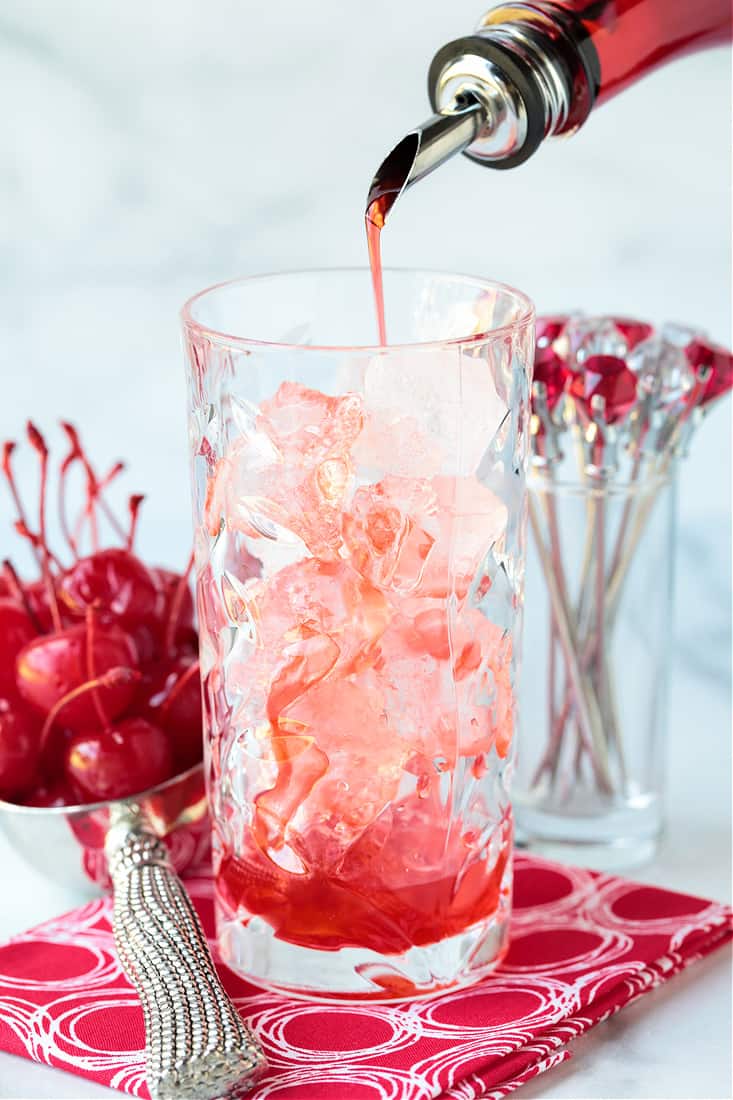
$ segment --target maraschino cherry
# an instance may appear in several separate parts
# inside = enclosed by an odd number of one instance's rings
[[[53,616],[46,584],[41,580],[24,585],[25,603],[40,632],[45,633],[53,631],[54,627]]]
[[[37,778],[37,769],[39,753],[39,724],[16,698],[0,697],[0,797],[6,799],[21,796],[31,788]]]
[[[170,734],[177,770],[185,770],[202,758],[202,703],[198,661],[183,656],[163,668],[149,694],[146,712],[154,722]]]
[[[0,798],[22,799],[27,806],[51,806],[130,796],[154,785],[199,761],[202,753],[201,710],[193,604],[189,584],[191,560],[183,574],[147,566],[133,550],[142,495],[129,497],[130,520],[126,531],[109,507],[105,494],[124,467],[116,462],[105,476],[95,471],[72,424],[61,424],[70,447],[58,470],[59,522],[70,561],[65,562],[49,547],[46,524],[50,453],[41,432],[29,422],[26,436],[39,462],[39,505],[35,521],[26,510],[13,471],[14,442],[5,444],[0,455],[0,470],[9,488],[16,512],[15,529],[28,545],[41,575],[36,581],[22,582],[9,560],[0,564]],[[66,487],[74,470],[80,470],[85,484],[85,501],[75,521],[66,512]],[[123,545],[101,546],[101,530],[109,526]]]
[[[175,617],[174,628],[176,632],[186,633],[192,630],[194,625],[194,606],[192,593],[188,583],[188,575],[192,561],[183,575],[164,568],[159,568],[151,570],[162,595],[163,615],[166,623],[171,615]]]
[[[37,632],[33,622],[26,610],[7,597],[0,599],[0,649],[0,696],[10,691],[14,694],[16,685],[15,672],[16,659],[19,652],[36,637]]]
[[[78,801],[72,788],[64,780],[47,785],[42,784],[35,787],[32,793],[24,799],[23,804],[30,807],[47,808],[56,808],[71,805]]]
[[[152,572],[131,552],[123,548],[109,548],[79,560],[63,576],[58,591],[59,600],[72,619],[84,619],[88,608],[95,608],[102,619],[128,626],[152,622],[159,618],[164,605],[161,591]]]
[[[139,793],[171,777],[175,772],[172,753],[168,737],[160,728],[139,717],[130,717],[104,730],[78,733],[70,741],[65,754],[65,771],[67,779],[92,800],[102,800],[122,798],[132,793]]]
[[[116,667],[137,669],[137,655],[131,639],[117,627],[79,624],[55,633],[36,638],[19,653],[16,664],[16,679],[18,692],[24,700],[42,714],[47,714],[62,700],[88,681]],[[135,697],[135,685],[130,682],[97,688],[97,693],[106,713],[113,718],[124,713]],[[63,725],[70,730],[88,729],[96,720],[97,714],[92,699],[86,694],[68,701],[63,713]]]

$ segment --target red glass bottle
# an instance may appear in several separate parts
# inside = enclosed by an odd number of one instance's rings
[[[731,37],[731,0],[599,0],[556,0],[556,7],[563,9],[578,21],[597,55],[600,77],[596,102],[601,103],[666,62],[685,54],[724,42]]]
[[[465,150],[470,157],[497,168],[509,168],[526,160],[547,136],[570,132],[584,123],[594,106],[602,103],[664,63],[691,52],[725,42],[731,38],[731,0],[538,0],[505,4],[485,14],[475,34],[445,45],[436,55],[430,68],[429,89],[435,111],[450,114],[457,104],[473,98],[483,107],[484,125]]]

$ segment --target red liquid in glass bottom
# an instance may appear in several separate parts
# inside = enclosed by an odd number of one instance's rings
[[[468,834],[462,835],[455,822],[452,834],[446,841],[445,807],[442,820],[434,813],[430,815],[437,823],[431,828],[422,812],[416,821],[407,804],[386,838],[375,826],[351,846],[337,867],[312,865],[306,874],[296,875],[283,871],[253,843],[238,857],[225,853],[217,872],[217,891],[224,908],[242,921],[242,914],[263,916],[279,939],[302,946],[333,951],[343,948],[365,948],[387,955],[400,954],[415,946],[424,946],[447,939],[494,915],[499,904],[502,881],[511,847],[511,822],[508,815],[496,828],[493,863],[486,842],[469,852]],[[444,873],[436,878],[415,868],[416,851],[429,863],[434,862]]]

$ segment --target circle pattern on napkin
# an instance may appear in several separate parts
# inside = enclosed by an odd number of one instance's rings
[[[498,1098],[567,1057],[566,1043],[731,936],[730,913],[724,906],[576,868],[566,868],[521,853],[516,856],[515,885],[517,904],[512,919],[512,943],[501,968],[477,986],[445,992],[432,1000],[400,1004],[343,1004],[295,1001],[257,989],[223,968],[224,984],[265,1047],[270,1069],[262,1082],[250,1095],[252,1100],[467,1100],[488,1095]],[[0,950],[0,1048],[71,1071],[142,1098],[146,1096],[143,1022],[138,1002],[117,961],[110,925],[110,899],[99,899],[16,938]],[[185,881],[209,936],[213,935],[212,886],[209,868],[202,864]]]

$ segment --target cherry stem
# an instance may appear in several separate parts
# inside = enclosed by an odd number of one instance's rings
[[[62,421],[61,426],[69,441],[71,450],[64,463],[64,475],[75,461],[80,461],[86,476],[86,503],[75,525],[73,541],[78,546],[85,521],[89,523],[93,552],[97,551],[99,544],[99,535],[96,508],[101,510],[119,538],[125,541],[126,535],[122,527],[102,495],[102,491],[124,470],[124,463],[116,462],[105,477],[99,479],[81,443],[78,431],[71,423]]]
[[[40,554],[43,554],[43,543],[40,535],[32,532],[23,520],[16,520],[14,526],[15,531],[23,538],[29,542],[32,548]],[[48,559],[60,572],[64,572],[64,565],[53,551],[47,548]]]
[[[120,540],[124,541],[126,537],[124,529],[107,502],[102,495],[102,491],[110,485],[112,481],[118,477],[125,469],[124,463],[118,461],[113,466],[109,472],[97,485],[97,491],[96,500],[98,504],[116,535]]]
[[[57,501],[59,520],[61,531],[75,561],[79,559],[78,543],[70,528],[66,508],[66,485],[69,471],[77,457],[76,453],[72,450],[69,455],[64,459],[59,468]]]
[[[17,445],[12,441],[4,441],[1,464],[2,472],[7,482],[18,516],[19,521],[28,530],[27,518],[16,482],[11,463],[11,457]],[[31,541],[32,550],[38,566],[42,567],[41,555],[37,545]]]
[[[99,677],[93,678],[73,689],[59,699],[49,713],[44,723],[39,740],[39,750],[42,755],[48,742],[51,731],[62,709],[66,707],[69,703],[89,692],[96,693],[100,687],[111,687],[138,681],[141,677],[140,672],[125,666],[115,666]],[[105,730],[110,727],[107,723]]]
[[[18,602],[20,602],[38,633],[43,633],[41,626],[33,610],[24,587],[13,565],[8,559],[4,559],[2,563],[2,569],[8,586]]]
[[[86,610],[86,654],[87,674],[91,682],[96,679],[96,671],[94,663],[95,610],[94,606],[90,605]],[[110,725],[110,720],[104,709],[95,686],[92,692],[92,699],[102,730],[107,730]]]
[[[66,482],[70,470],[76,461],[84,462],[78,434],[74,426],[67,422],[61,421],[61,426],[69,441],[70,449],[60,468],[59,487],[60,496],[59,500],[61,525],[65,536],[75,554],[78,554],[78,548],[81,531],[86,514],[83,510],[75,525],[74,534],[71,534],[65,510]]]
[[[194,661],[177,681],[175,685],[166,699],[159,709],[159,714],[165,714],[175,699],[189,680],[195,675],[199,674],[199,661]]]
[[[128,506],[130,517],[130,527],[126,542],[126,549],[130,552],[132,552],[137,531],[140,508],[145,498],[143,494],[135,494],[130,496]]]
[[[97,482],[92,470],[91,466],[85,463],[87,475],[87,499],[85,509],[86,516],[89,526],[92,552],[95,553],[99,550],[99,533],[96,506]]]
[[[42,557],[42,566],[43,580],[46,588],[53,625],[56,631],[61,631],[62,625],[54,583],[50,565],[50,555],[47,542],[46,525],[46,503],[48,476],[48,463],[49,453],[44,438],[32,422],[28,420],[26,428],[29,441],[39,456],[40,466],[39,538]]]
[[[124,542],[127,536],[122,526],[101,493],[101,490],[109,485],[111,481],[123,471],[124,467],[123,463],[117,463],[101,482],[94,481],[94,494],[92,504],[100,508],[119,539]],[[86,507],[82,511],[75,525],[74,536],[76,540],[80,539],[84,524],[90,514],[89,500]]]
[[[192,551],[184,571],[178,581],[172,597],[164,638],[164,649],[169,656],[173,656],[176,630],[179,622],[184,598],[188,587],[189,579],[194,563],[194,552]]]
[[[98,486],[99,490],[102,490],[108,487],[111,482],[117,478],[125,470],[125,466],[124,462],[118,460],[113,465],[105,476],[99,481]]]

